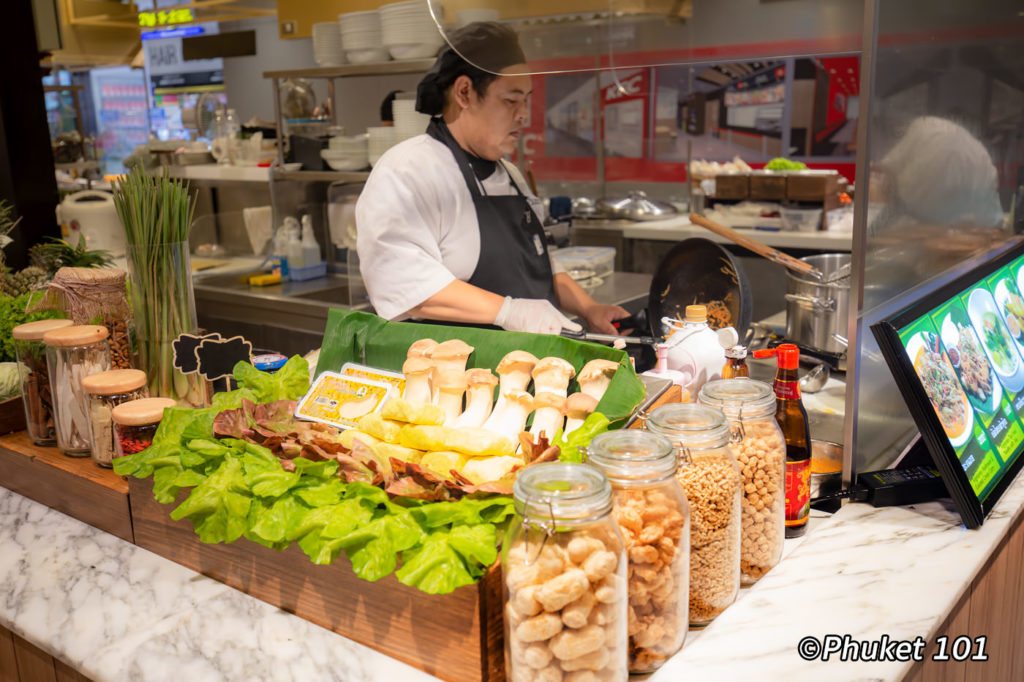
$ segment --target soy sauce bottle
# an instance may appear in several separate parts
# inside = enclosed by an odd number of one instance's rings
[[[790,538],[800,537],[805,533],[810,509],[810,477],[811,443],[807,414],[802,402],[797,372],[800,351],[794,344],[782,344],[776,348],[754,351],[754,358],[776,357],[778,368],[773,387],[776,395],[776,418],[786,442],[785,511],[785,537]]]

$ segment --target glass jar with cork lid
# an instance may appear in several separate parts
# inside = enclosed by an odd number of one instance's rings
[[[85,377],[82,381],[82,385],[88,396],[88,408],[92,440],[91,455],[96,464],[105,467],[110,467],[116,450],[112,417],[113,409],[123,403],[148,397],[145,372],[134,369],[114,369]]]
[[[514,487],[515,515],[503,544],[502,565],[505,602],[504,614],[506,677],[510,680],[564,679],[562,674],[590,670],[596,679],[624,680],[627,676],[627,564],[620,531],[612,516],[612,487],[600,470],[586,464],[552,463],[534,464],[520,471]]]
[[[721,410],[732,424],[733,434],[731,448],[737,459],[743,479],[742,508],[741,571],[743,585],[753,584],[778,563],[782,555],[785,526],[785,478],[786,448],[782,433],[775,419],[776,399],[772,387],[765,383],[749,379],[722,380],[706,383],[698,395],[698,403]]]
[[[709,623],[736,600],[740,585],[741,495],[742,478],[729,444],[731,436],[730,425],[721,411],[700,404],[666,404],[652,411],[645,421],[645,429],[666,438],[673,443],[679,459],[676,477],[688,501],[691,521],[690,554],[689,616],[691,626],[701,626]]]
[[[45,332],[72,326],[73,321],[65,319],[51,319],[26,323],[13,328],[12,335],[18,367],[22,398],[26,415],[26,429],[30,439],[37,445],[50,446],[56,443],[55,420],[53,413],[53,399],[47,366],[45,345],[42,340]]]
[[[112,367],[119,369],[131,368],[135,365],[132,338],[131,308],[128,303],[126,292],[127,271],[118,269],[106,268],[61,267],[47,286],[47,294],[32,308],[36,310],[55,308],[63,310],[76,325],[98,324],[107,327],[111,354]]]
[[[630,673],[652,673],[681,648],[685,640],[689,619],[689,551],[690,532],[688,503],[676,479],[677,457],[672,443],[662,436],[640,430],[618,430],[599,434],[593,439],[588,450],[588,463],[604,472],[612,485],[614,501],[613,515],[623,536],[628,560],[629,604],[628,624]]]
[[[173,398],[144,398],[123,403],[113,408],[111,416],[114,425],[115,457],[120,457],[135,454],[149,447],[152,443],[166,408],[176,407],[177,403]]]
[[[54,410],[57,445],[64,454],[71,456],[87,456],[91,449],[90,425],[86,392],[82,385],[84,377],[111,369],[107,327],[98,325],[79,325],[66,327],[46,332],[42,339],[46,346],[47,364]]]

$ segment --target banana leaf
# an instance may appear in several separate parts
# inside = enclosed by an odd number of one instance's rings
[[[504,355],[513,350],[525,350],[540,358],[551,356],[561,357],[572,363],[578,373],[586,362],[595,359],[606,359],[619,363],[619,368],[596,409],[611,421],[613,426],[620,426],[645,397],[644,385],[634,372],[627,353],[603,345],[550,335],[489,330],[476,328],[387,321],[373,314],[332,308],[329,313],[316,372],[339,371],[345,362],[356,362],[378,368],[400,372],[410,345],[421,338],[431,338],[440,342],[457,338],[475,347],[466,368],[484,368],[494,370]],[[570,387],[570,394],[578,390],[575,380]]]

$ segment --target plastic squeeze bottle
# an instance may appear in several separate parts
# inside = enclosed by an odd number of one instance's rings
[[[296,224],[289,227],[288,236],[287,254],[289,267],[289,272],[302,268],[306,266],[299,227]]]
[[[724,360],[724,352],[717,333],[707,323],[707,309],[705,305],[687,305],[685,318],[668,339],[668,368],[675,370],[684,370],[684,352],[693,358],[695,370],[692,380],[686,387],[691,396],[696,396],[701,388],[707,381],[719,379]]]
[[[302,247],[304,266],[309,267],[319,264],[322,261],[320,247],[314,235],[312,223],[310,214],[307,214],[302,217]]]
[[[777,398],[776,418],[784,437],[786,445],[785,506],[785,537],[790,538],[802,536],[806,531],[810,505],[810,478],[811,444],[807,414],[802,401],[797,372],[800,353],[798,347],[792,344],[782,344],[776,348],[753,351],[753,356],[757,358],[776,357],[778,368],[773,387]]]

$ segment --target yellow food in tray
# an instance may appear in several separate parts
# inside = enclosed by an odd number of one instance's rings
[[[389,384],[394,387],[393,391],[394,395],[401,395],[405,387],[405,378],[401,373],[375,368],[360,364],[351,362],[347,362],[342,366],[340,374],[346,376]]]
[[[445,421],[445,414],[441,408],[434,405],[411,403],[401,398],[391,398],[384,405],[380,413],[385,419],[420,425],[442,425]]]
[[[378,410],[391,394],[391,385],[352,377],[344,377],[334,372],[324,372],[317,379],[314,385],[299,404],[295,414],[299,417],[346,428],[354,427],[361,418]]]

